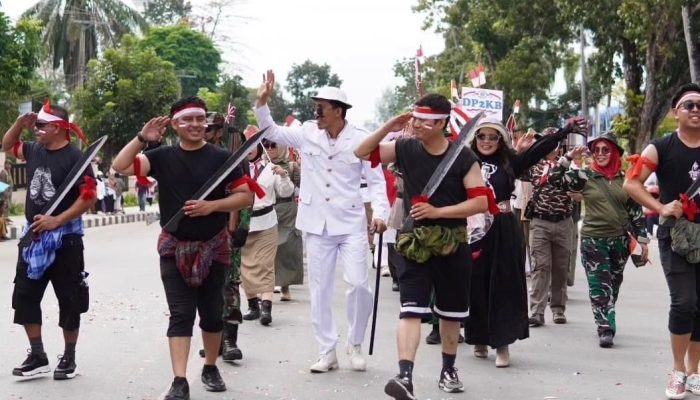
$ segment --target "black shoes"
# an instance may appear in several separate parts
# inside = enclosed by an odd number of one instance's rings
[[[430,333],[425,337],[426,344],[432,345],[441,344],[441,339],[439,329],[432,329]]]
[[[228,362],[232,362],[243,358],[241,350],[237,347],[238,325],[236,324],[225,324],[224,328],[222,346],[222,351],[221,353],[223,361]]]
[[[248,311],[247,313],[243,315],[243,319],[248,321],[255,320],[259,319],[261,314],[260,313],[260,306],[259,301],[256,297],[252,299],[248,299]]]
[[[387,395],[397,400],[415,400],[416,398],[413,393],[413,386],[411,380],[407,377],[398,375],[389,380],[385,386],[384,390]]]
[[[459,379],[456,368],[452,367],[452,368],[445,369],[441,372],[439,381],[438,382],[439,389],[445,392],[450,393],[454,393],[463,392],[464,387]]]
[[[164,397],[164,400],[190,400],[189,390],[189,386],[186,378],[180,377],[175,377],[172,384],[170,388]]]
[[[201,380],[204,386],[205,390],[212,392],[221,392],[226,391],[226,386],[222,378],[216,365],[204,365],[202,371]]]
[[[39,354],[35,354],[30,351],[29,352],[26,359],[19,367],[14,368],[12,373],[14,376],[25,377],[30,377],[39,375],[49,373],[50,369],[48,359],[46,353]]]
[[[614,344],[613,339],[613,333],[609,331],[608,331],[601,333],[599,336],[599,346],[602,348],[609,348],[613,347]]]
[[[64,380],[71,379],[78,375],[77,368],[75,361],[75,356],[61,355],[59,358],[59,362],[57,366],[54,370],[54,374],[53,376],[54,380]]]
[[[272,304],[270,300],[263,300],[261,303],[260,319],[260,323],[265,326],[268,326],[272,321],[271,312]]]

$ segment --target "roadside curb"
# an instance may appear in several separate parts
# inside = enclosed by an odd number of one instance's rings
[[[138,213],[133,213],[109,215],[99,214],[98,215],[90,214],[83,215],[83,228],[86,229],[105,226],[138,222],[157,221],[160,216],[159,212],[136,212]],[[23,224],[20,228],[16,225],[8,226],[8,236],[10,240],[18,239],[25,226]]]

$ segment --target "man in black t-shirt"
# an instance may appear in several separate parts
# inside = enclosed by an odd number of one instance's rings
[[[684,192],[700,177],[700,85],[693,83],[683,86],[671,100],[672,112],[678,124],[676,132],[653,142],[645,148],[641,156],[627,176],[624,187],[631,197],[643,206],[657,213],[663,218],[677,219],[683,216],[696,230],[700,228],[697,210],[697,196],[688,199]],[[666,388],[666,396],[670,399],[683,399],[687,391],[700,395],[700,376],[697,371],[700,357],[700,263],[689,261],[676,250],[672,249],[671,229],[662,225],[657,230],[661,261],[671,298],[668,327],[671,339],[671,346],[674,363],[670,379]],[[656,172],[660,194],[659,200],[646,190],[644,183],[652,172]],[[697,234],[687,238],[692,246],[699,246]]]
[[[42,210],[57,195],[57,191],[81,156],[81,151],[70,143],[70,132],[74,132],[84,141],[83,134],[77,126],[69,122],[67,109],[57,106],[52,106],[47,102],[39,113],[28,113],[20,116],[3,137],[2,151],[12,151],[17,159],[26,161],[29,182],[25,205],[25,216],[28,221],[23,234],[33,235],[33,241],[28,247],[21,249],[18,258],[12,304],[15,310],[14,323],[23,325],[31,346],[31,350],[25,361],[13,371],[13,375],[25,377],[48,373],[50,369],[48,359],[43,347],[42,336],[42,312],[40,304],[47,286],[50,281],[59,303],[59,325],[63,330],[65,349],[54,372],[54,380],[70,379],[76,376],[75,350],[80,326],[80,314],[86,311],[88,307],[83,258],[83,232],[81,215],[94,204],[96,195],[94,178],[91,169],[87,168],[75,186],[71,187],[52,215],[42,215]],[[24,129],[34,130],[35,142],[22,142],[19,137]]]
[[[205,200],[190,200],[194,195],[228,158],[230,153],[205,141],[206,105],[200,98],[193,97],[180,100],[171,107],[170,117],[157,117],[146,123],[142,131],[123,148],[115,159],[112,168],[125,175],[151,176],[158,181],[161,227],[182,208],[186,215],[172,234],[162,230],[158,242],[161,275],[170,312],[168,335],[174,379],[165,400],[189,400],[189,386],[185,376],[194,321],[198,311],[205,350],[205,363],[200,377],[207,391],[225,391],[226,387],[216,366],[221,341],[223,304],[222,290],[230,259],[229,233],[227,228],[229,213],[248,207],[253,203],[253,196],[248,186],[253,184],[246,179],[240,168],[236,168]],[[168,124],[176,131],[180,141],[172,146],[163,146],[141,153],[146,143],[160,141]]]
[[[415,228],[410,232],[402,233],[396,243],[397,250],[406,260],[397,267],[401,305],[398,333],[399,359],[399,374],[386,384],[385,393],[399,400],[414,400],[412,378],[413,363],[420,339],[421,319],[430,318],[434,312],[440,319],[443,364],[438,383],[440,389],[449,393],[464,391],[454,367],[461,321],[467,318],[471,269],[471,254],[466,238],[466,217],[487,211],[489,192],[484,183],[477,158],[471,150],[464,147],[431,198],[422,198],[420,194],[450,147],[456,145],[447,140],[443,134],[448,123],[451,105],[443,95],[429,94],[417,101],[413,112],[397,116],[364,140],[355,151],[356,156],[377,163],[395,163],[404,178],[404,206],[407,214],[415,218]],[[406,128],[410,122],[415,137],[379,144],[387,134]],[[430,294],[434,287],[435,305],[430,309]]]

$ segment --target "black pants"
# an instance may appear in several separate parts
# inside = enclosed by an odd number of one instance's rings
[[[223,321],[222,317],[224,304],[222,292],[225,280],[225,275],[227,266],[221,263],[213,262],[208,276],[200,287],[189,287],[183,279],[176,265],[174,258],[166,258],[160,257],[160,263],[161,275],[170,312],[169,325],[167,332],[167,337],[191,337],[193,333],[193,325],[198,311],[200,319],[199,326],[203,332],[220,332],[223,328]]]
[[[669,228],[659,226],[657,233],[659,244],[661,262],[670,292],[671,301],[668,326],[670,333],[678,335],[691,334],[691,341],[700,341],[700,269],[700,265],[688,263],[684,257],[672,251]]]
[[[63,236],[62,241],[62,247],[57,250],[55,260],[39,280],[30,279],[27,275],[27,265],[20,252],[17,263],[14,289],[12,297],[12,306],[15,311],[14,318],[14,323],[22,325],[33,324],[42,325],[42,319],[41,300],[50,281],[59,303],[59,326],[65,330],[72,331],[79,329],[81,310],[87,310],[87,304],[83,304],[86,299],[81,293],[82,273],[84,269],[83,247],[82,236],[72,234]]]

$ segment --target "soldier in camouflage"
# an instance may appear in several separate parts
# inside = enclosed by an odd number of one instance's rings
[[[550,177],[550,183],[568,190],[582,193],[586,211],[583,222],[580,247],[582,264],[585,270],[589,287],[589,295],[599,338],[599,347],[608,348],[613,346],[613,338],[617,330],[616,323],[615,306],[623,279],[623,271],[630,253],[630,241],[637,240],[641,245],[643,250],[642,259],[646,258],[648,241],[645,226],[645,219],[640,205],[633,201],[622,188],[624,175],[621,171],[621,157],[624,150],[618,145],[616,136],[611,133],[606,133],[588,141],[588,148],[593,155],[592,164],[587,168],[578,170],[569,168],[571,160],[581,155],[587,148],[582,146],[572,150],[559,160],[559,164],[554,168]]]

